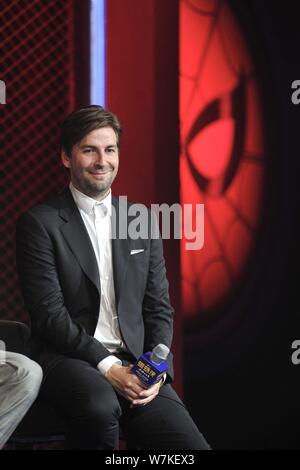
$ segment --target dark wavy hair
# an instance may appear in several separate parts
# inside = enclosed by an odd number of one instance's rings
[[[101,106],[95,105],[91,105],[89,106],[83,107],[73,112],[66,117],[61,126],[61,134],[60,141],[62,150],[66,152],[66,154],[70,156],[72,148],[88,134],[94,130],[105,127],[112,127],[117,137],[117,145],[120,146],[120,141],[122,130],[117,117],[112,113]]]

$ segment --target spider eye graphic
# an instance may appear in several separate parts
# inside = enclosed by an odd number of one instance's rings
[[[204,192],[213,195],[220,195],[224,193],[232,181],[238,168],[244,149],[245,121],[245,87],[244,80],[241,78],[240,82],[234,90],[208,104],[197,116],[185,141],[185,152],[191,173],[200,189]]]
[[[180,169],[181,203],[205,203],[204,247],[198,251],[186,251],[184,239],[181,248],[181,264],[183,308],[187,319],[208,319],[234,295],[239,285],[246,281],[244,277],[255,246],[260,219],[264,185],[266,145],[264,139],[262,104],[255,72],[255,65],[237,20],[226,1],[208,3],[204,0],[180,0],[180,118],[181,148]]]

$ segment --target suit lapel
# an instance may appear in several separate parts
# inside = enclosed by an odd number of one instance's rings
[[[59,211],[61,217],[65,222],[61,228],[61,232],[79,263],[84,272],[96,287],[101,296],[100,285],[100,277],[96,259],[90,239],[79,211],[68,187],[61,197],[61,203]],[[120,239],[119,226],[126,227],[126,233],[130,221],[132,217],[128,217],[127,204],[120,203],[118,198],[112,197],[112,204],[113,208],[112,219],[112,233],[116,235],[112,239],[112,255],[115,295],[116,297],[116,306],[118,306],[120,296],[121,288],[125,278],[128,266],[130,251],[130,240],[128,236]]]
[[[97,289],[100,296],[100,278],[97,263],[92,244],[79,211],[74,201],[69,189],[68,187],[61,197],[60,216],[65,222],[61,227],[61,231],[64,237],[81,267],[87,276],[93,283]]]
[[[116,302],[116,306],[117,308],[120,297],[121,288],[125,278],[128,266],[130,251],[130,240],[128,236],[124,239],[120,238],[119,227],[126,228],[126,233],[127,235],[128,224],[128,219],[131,220],[128,216],[127,205],[120,201],[118,198],[112,197],[112,237],[112,251],[113,265],[114,283]]]

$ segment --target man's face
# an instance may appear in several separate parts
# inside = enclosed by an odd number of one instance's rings
[[[117,137],[112,127],[103,127],[95,130],[86,135],[80,142],[73,146],[70,157],[63,151],[61,156],[64,166],[70,169],[71,180],[74,187],[83,193],[89,196],[99,200],[103,199],[108,193],[112,183],[117,175],[119,160],[119,155],[117,143]]]

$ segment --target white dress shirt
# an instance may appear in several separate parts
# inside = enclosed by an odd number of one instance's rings
[[[115,295],[113,275],[111,235],[111,192],[100,202],[80,192],[70,183],[70,190],[83,220],[93,247],[99,271],[101,288],[101,298],[99,315],[94,337],[102,343],[110,352],[114,352],[126,349],[121,337],[115,301]],[[122,363],[117,357],[111,355],[100,361],[97,367],[104,374],[115,363]]]

